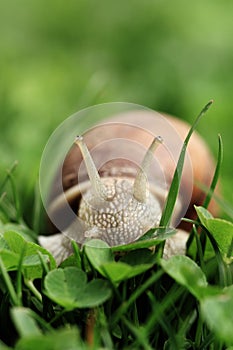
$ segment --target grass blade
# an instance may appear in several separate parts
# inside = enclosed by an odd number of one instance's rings
[[[215,239],[211,233],[206,227],[201,224],[200,223],[200,227],[204,230],[210,241],[215,253],[216,260],[218,264],[219,276],[219,284],[220,286],[225,287],[228,285],[226,271],[224,261],[220,251],[217,243]]]
[[[0,258],[0,270],[5,283],[6,287],[8,290],[9,294],[11,298],[12,304],[15,306],[19,306],[21,305],[20,300],[17,295],[16,293],[13,285],[9,275],[4,265],[1,256]]]
[[[210,191],[211,198],[220,206],[222,210],[229,218],[229,219],[233,219],[233,208],[232,204],[227,201],[214,192],[210,190],[207,186],[199,182],[197,182],[198,187],[205,193],[208,194]]]
[[[39,186],[37,182],[34,189],[34,202],[32,218],[32,228],[35,232],[39,232],[40,230],[41,210],[42,212],[41,207],[40,195]]]
[[[0,185],[0,190],[4,190],[3,189],[8,181],[9,179],[9,178],[14,171],[18,165],[18,161],[15,161],[12,165],[8,171],[7,169],[6,175],[1,184]]]
[[[144,328],[140,328],[140,332],[139,329],[139,328],[133,325],[131,321],[130,323],[123,315],[122,320],[124,324],[129,330],[137,340],[137,343],[141,345],[143,349],[148,350],[152,350],[152,347],[149,345],[147,336],[146,335],[144,331]]]
[[[191,136],[200,120],[205,114],[214,101],[210,100],[205,106],[200,113],[193,124],[188,133],[184,141],[179,158],[174,174],[173,178],[167,198],[165,204],[164,208],[160,222],[160,226],[168,226],[170,222],[173,211],[179,190],[181,177],[183,168],[185,155],[187,147],[189,141]]]
[[[153,284],[159,279],[160,279],[163,274],[164,273],[162,269],[154,273],[151,277],[146,280],[144,284],[140,285],[130,296],[129,299],[119,306],[119,307],[112,316],[111,323],[112,327],[116,325],[119,320],[127,311],[127,310],[131,304],[137,300],[141,294],[142,294]]]
[[[27,248],[26,243],[25,241],[23,248],[21,252],[19,261],[17,270],[16,281],[16,291],[18,299],[20,302],[21,305],[22,299],[22,269],[23,261]]]
[[[215,172],[211,183],[210,188],[207,194],[204,202],[203,205],[204,208],[208,208],[208,206],[212,197],[212,195],[215,189],[219,178],[220,172],[221,167],[223,158],[223,145],[221,135],[218,135],[219,146],[218,151],[218,157]]]

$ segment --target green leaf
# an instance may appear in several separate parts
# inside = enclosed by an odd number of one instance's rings
[[[13,259],[13,255],[18,258],[19,262],[22,252],[24,253],[23,258],[23,263],[22,265],[24,277],[31,280],[42,277],[43,271],[39,258],[38,253],[39,252],[44,256],[51,269],[53,269],[57,266],[55,260],[51,254],[44,248],[40,246],[35,243],[26,241],[19,233],[12,231],[8,231],[4,233],[2,243],[3,246],[7,247],[3,253],[3,261],[7,269],[13,270],[17,269],[18,265],[10,265],[10,255]],[[8,249],[10,253],[6,253],[6,249]],[[11,261],[13,264],[13,260]]]
[[[11,312],[12,318],[17,329],[17,330],[21,337],[41,334],[41,331],[36,322],[33,318],[31,314],[32,312],[31,310],[23,307],[15,307],[11,309]]]
[[[50,298],[67,309],[72,309],[76,307],[76,302],[78,295],[82,292],[87,282],[87,277],[85,273],[81,270],[75,267],[68,267],[63,269],[59,268],[55,270],[51,271],[46,275],[44,284],[47,293]]]
[[[102,304],[108,299],[110,298],[112,293],[110,288],[108,282],[101,279],[95,279],[88,283],[82,292],[83,293],[80,293],[76,302],[76,307],[81,308],[90,308],[95,307]]]
[[[166,272],[168,274],[178,283],[186,287],[197,299],[201,299],[205,294],[207,286],[207,282],[206,277],[202,270],[200,268],[194,261],[189,258],[185,256],[174,256],[167,260],[161,259],[161,265]]]
[[[5,239],[4,239],[3,235],[0,235],[0,250],[3,249],[9,249],[9,247]]]
[[[142,249],[138,250],[131,251],[127,254],[123,255],[123,256],[120,260],[120,261],[128,264],[134,267],[134,266],[146,264],[152,265],[157,261],[157,257],[151,250],[147,249]]]
[[[19,255],[9,250],[3,249],[1,249],[0,252],[3,263],[7,271],[16,270],[18,266],[19,260]]]
[[[46,259],[48,266],[49,264],[50,269],[55,269],[56,267],[56,262],[54,258],[50,252],[49,252],[44,248],[35,243],[31,242],[27,242],[26,252],[24,257],[34,256],[38,254],[39,251]],[[42,266],[37,264],[37,261],[34,266],[30,266],[30,267],[25,266],[23,272],[25,277],[29,279],[41,278],[43,274],[43,270]]]
[[[78,330],[75,328],[67,328],[55,330],[51,333],[40,335],[29,336],[25,338],[21,338],[18,342],[15,349],[18,350],[52,350],[50,349],[63,350],[65,349],[70,350],[76,350],[78,349],[83,350],[87,347],[84,347],[82,342],[80,339]]]
[[[36,236],[35,232],[31,230],[27,227],[23,225],[11,223],[8,223],[3,226],[3,232],[12,231],[16,232],[24,238],[25,240],[34,242],[36,238]]]
[[[111,247],[111,250],[114,252],[127,251],[139,249],[148,248],[154,246],[156,246],[163,242],[167,239],[174,235],[177,231],[173,228],[164,228],[158,227],[160,228],[153,229],[148,231],[145,235],[141,237],[136,241],[126,245],[123,245]]]
[[[155,256],[150,252],[152,251],[142,249],[142,250],[133,251],[126,255],[118,262],[114,261],[114,257],[111,248],[104,242],[100,240],[90,240],[85,246],[85,252],[90,262],[95,269],[103,276],[110,279],[112,281],[117,283],[122,281],[133,277],[144,272],[153,266],[155,260]]]
[[[224,256],[227,256],[230,247],[232,243],[233,237],[233,224],[225,220],[221,219],[209,219],[207,222],[207,229],[211,232]]]
[[[45,286],[46,294],[54,301],[58,304],[62,306],[67,310],[71,310],[75,308],[83,308],[96,306],[103,303],[105,301],[111,296],[111,291],[106,281],[98,280],[97,279],[87,284],[87,277],[85,273],[81,270],[75,267],[67,267],[61,270],[61,268],[51,271],[46,275],[45,280]]]
[[[113,262],[114,260],[113,254],[111,249],[108,245],[108,244],[103,241],[97,239],[93,239],[86,243],[84,247],[84,250],[88,259],[92,265],[96,270],[102,274],[103,274],[102,265],[107,262]]]
[[[18,233],[14,231],[6,231],[3,236],[10,250],[16,253],[19,253],[19,255],[24,248],[24,244],[25,246],[26,242],[22,236]]]
[[[201,311],[204,318],[212,331],[224,342],[229,345],[233,345],[233,334],[232,330],[233,320],[233,286],[226,288],[221,292],[217,295],[204,298],[201,302]]]
[[[217,243],[220,250],[223,255],[224,258],[228,258],[227,257],[231,258],[232,256],[232,251],[230,257],[228,256],[229,250],[232,244],[233,238],[233,223],[230,222],[222,219],[214,218],[212,216],[207,210],[202,207],[195,207],[196,210],[201,223],[203,224],[212,235]]]
[[[36,255],[32,255],[26,256],[23,260],[23,266],[24,268],[31,267],[37,267],[37,265],[41,265],[41,261],[39,256],[37,253]],[[40,255],[45,259],[45,262],[47,258],[48,260],[48,255],[44,254]]]
[[[202,223],[205,227],[208,220],[213,218],[212,214],[211,214],[208,210],[201,206],[194,206],[197,213],[199,219],[201,223]]]
[[[119,282],[129,278],[129,274],[132,272],[132,268],[128,265],[124,263],[118,262],[109,262],[111,263],[107,263],[102,266],[102,275],[108,278],[112,281],[115,282]]]
[[[102,267],[103,275],[108,278],[112,281],[117,283],[127,279],[129,279],[146,271],[154,265],[152,264],[140,264],[135,266],[131,266],[125,263],[121,262],[111,262],[109,263],[103,264]]]
[[[59,266],[62,268],[63,268],[67,267],[72,266],[80,268],[81,267],[79,262],[74,254],[71,255],[62,262]]]

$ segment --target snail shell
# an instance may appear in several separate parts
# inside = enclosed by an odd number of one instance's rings
[[[70,238],[82,245],[88,238],[100,238],[104,240],[110,245],[126,244],[135,240],[145,233],[148,229],[158,225],[165,200],[174,172],[183,141],[189,130],[190,126],[186,123],[176,118],[169,116],[162,116],[145,110],[123,113],[108,119],[84,133],[83,139],[78,139],[70,149],[58,172],[62,177],[62,186],[60,186],[61,179],[58,175],[54,181],[50,193],[48,213],[52,223],[52,232],[58,229],[63,232],[49,237],[39,236],[39,243],[52,252],[59,263],[72,252],[70,245]],[[201,205],[205,195],[195,183],[201,183],[209,187],[214,169],[214,164],[212,156],[205,142],[195,131],[189,143],[181,180],[180,190],[172,220],[172,225],[177,226],[184,215],[190,218],[194,216],[193,204]],[[154,156],[160,168],[157,167],[152,176],[159,170],[162,175],[163,180],[150,181],[148,173]],[[184,232],[180,231],[175,239],[166,246],[173,246],[179,240],[179,252],[184,250],[186,238]],[[154,136],[162,135],[164,144],[160,146],[154,151],[158,143]],[[90,176],[90,162],[99,170]],[[96,187],[95,179],[99,176],[100,185]],[[145,171],[148,175],[149,185],[145,181]],[[212,211],[216,211],[216,207],[212,205]],[[149,163],[145,168],[143,162]],[[172,254],[177,249],[173,247]],[[93,152],[88,155],[88,150]],[[74,216],[79,218],[74,220]],[[165,254],[169,256],[169,251]],[[137,187],[136,182],[140,183]],[[83,165],[83,157],[85,161]],[[162,186],[165,182],[166,186]]]

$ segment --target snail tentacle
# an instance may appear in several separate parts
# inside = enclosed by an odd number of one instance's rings
[[[108,193],[106,188],[103,183],[102,183],[99,175],[95,165],[88,149],[84,141],[82,136],[77,136],[75,140],[75,143],[79,148],[82,154],[86,167],[87,171],[92,187],[95,191],[99,198],[104,199],[102,200],[107,200],[111,199],[112,195]]]
[[[142,203],[145,203],[147,199],[148,195],[147,180],[146,175],[145,175],[148,171],[153,159],[153,154],[156,149],[162,142],[162,137],[159,136],[154,138],[149,148],[148,149],[136,176],[134,183],[133,190],[133,195],[136,200]]]

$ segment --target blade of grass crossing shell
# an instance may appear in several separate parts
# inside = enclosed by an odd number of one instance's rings
[[[203,205],[204,208],[207,208],[209,204],[212,197],[212,195],[216,187],[219,177],[222,163],[223,157],[223,145],[221,135],[218,135],[219,146],[218,151],[218,157],[215,171],[210,187],[209,191],[207,194],[204,202]]]
[[[166,201],[160,222],[160,226],[165,226],[165,227],[169,225],[175,204],[177,197],[180,185],[181,176],[183,168],[185,155],[188,143],[192,134],[196,128],[200,120],[205,114],[214,101],[210,100],[201,111],[189,131],[184,141],[180,154],[174,174],[173,178],[168,195]]]
[[[222,163],[223,159],[223,145],[221,135],[218,135],[218,140],[219,144],[218,151],[218,155],[217,162],[213,178],[209,189],[206,188],[206,197],[202,206],[207,209],[212,197],[215,198],[215,196],[213,196],[219,177]],[[192,242],[194,235],[193,236],[194,233],[192,229],[186,245],[188,250]],[[205,190],[204,188],[200,183],[200,189],[201,187],[204,191]],[[196,221],[199,222],[199,220]]]

